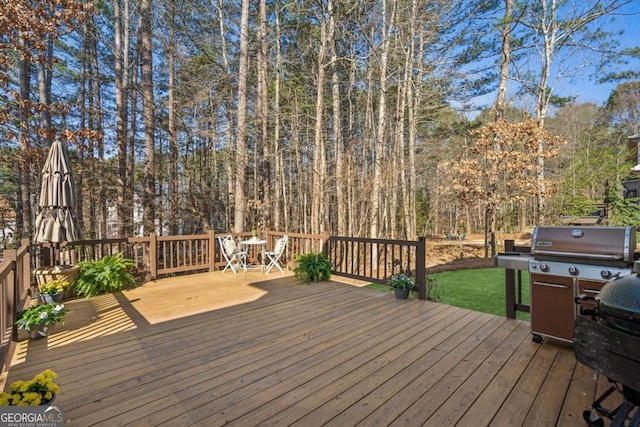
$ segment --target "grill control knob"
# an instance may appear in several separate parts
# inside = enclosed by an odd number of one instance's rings
[[[612,276],[612,274],[610,270],[604,269],[606,270],[602,270],[600,274],[603,279],[610,279]]]
[[[569,274],[573,276],[577,276],[579,273],[578,267],[572,266],[568,269]]]
[[[548,272],[550,270],[549,266],[545,263],[540,263],[539,265],[540,271],[544,272]]]

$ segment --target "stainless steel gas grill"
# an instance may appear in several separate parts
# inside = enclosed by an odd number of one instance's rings
[[[597,296],[603,286],[611,279],[631,274],[636,244],[635,227],[555,227],[539,226],[534,229],[530,256],[497,255],[495,265],[506,268],[526,270],[530,273],[531,305],[531,329],[534,341],[541,342],[543,337],[550,337],[571,342],[573,338],[573,324],[578,313],[574,298],[579,294]]]

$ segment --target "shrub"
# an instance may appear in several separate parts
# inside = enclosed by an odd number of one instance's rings
[[[319,253],[317,254],[312,251],[306,254],[300,255],[296,258],[296,263],[293,270],[296,278],[301,278],[307,282],[316,282],[330,279],[332,269],[332,265],[328,257],[323,253]]]
[[[74,285],[74,290],[77,296],[90,297],[105,293],[117,292],[135,285],[135,280],[130,270],[136,266],[132,260],[125,258],[120,253],[112,256],[106,256],[97,261],[84,261],[80,263],[79,277]]]

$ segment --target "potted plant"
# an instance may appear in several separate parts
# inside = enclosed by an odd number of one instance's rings
[[[31,339],[40,338],[46,336],[50,332],[49,327],[57,323],[64,324],[64,320],[68,310],[62,304],[54,303],[48,304],[34,305],[18,313],[16,324],[17,328],[29,331]]]
[[[414,290],[414,282],[411,278],[404,274],[396,274],[391,277],[389,281],[389,285],[394,291],[396,298],[401,299],[407,299],[410,292]]]
[[[10,384],[9,391],[0,393],[0,406],[33,406],[46,405],[52,402],[59,391],[59,386],[54,382],[57,377],[56,373],[49,369],[47,369],[42,372],[34,376],[34,378],[28,381],[19,380]]]
[[[130,270],[137,266],[131,259],[123,258],[122,253],[104,257],[97,261],[84,261],[80,263],[80,271],[79,276],[74,285],[74,291],[77,296],[86,297],[92,297],[100,294],[118,292],[133,286],[136,282]]]
[[[42,284],[39,287],[39,293],[42,300],[46,303],[60,302],[63,298],[65,292],[69,286],[69,282],[63,279],[56,279],[51,282]]]
[[[306,254],[300,255],[296,258],[296,262],[293,270],[296,278],[301,278],[308,282],[314,281],[315,282],[326,280],[330,278],[332,270],[332,265],[330,259],[322,252],[317,254],[312,251]]]

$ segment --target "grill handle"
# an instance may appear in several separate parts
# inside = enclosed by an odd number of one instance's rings
[[[557,288],[566,289],[570,287],[570,285],[563,285],[550,283],[534,281],[533,284],[535,285],[547,287]]]
[[[584,294],[580,294],[575,297],[574,301],[579,307],[579,314],[583,316],[590,316],[594,320],[597,313],[595,309],[587,309],[581,304],[585,301],[595,301],[595,297]]]
[[[624,256],[620,254],[607,254],[581,253],[558,251],[548,251],[535,249],[532,253],[538,255],[545,255],[562,256],[569,257],[590,259],[609,260],[614,261],[619,260],[623,260]]]

